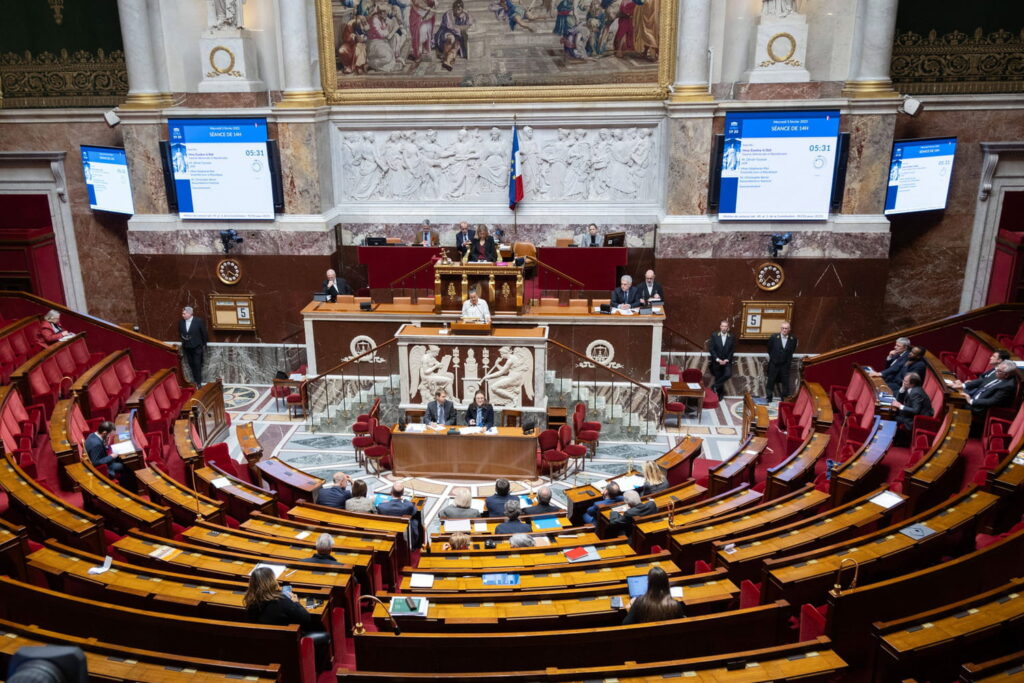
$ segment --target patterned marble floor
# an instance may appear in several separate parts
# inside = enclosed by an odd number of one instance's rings
[[[371,493],[386,493],[395,481],[403,481],[407,491],[427,497],[425,522],[431,527],[439,510],[448,504],[452,488],[459,485],[469,486],[475,499],[493,493],[493,481],[440,480],[417,477],[392,477],[388,471],[380,478],[372,476],[356,463],[350,433],[311,433],[304,421],[289,418],[283,403],[277,406],[266,385],[228,385],[225,389],[225,402],[234,424],[252,423],[267,456],[275,456],[304,471],[329,480],[335,471],[347,472],[353,479],[364,479]],[[684,419],[678,428],[673,421],[650,443],[601,441],[595,458],[586,462],[584,470],[566,480],[552,482],[555,503],[564,506],[566,488],[624,472],[631,464],[638,469],[643,461],[662,455],[688,434],[704,438],[703,454],[711,460],[723,460],[739,446],[741,398],[727,398],[718,409],[704,411],[700,419]],[[534,481],[513,482],[513,491],[527,492],[549,481],[539,477]],[[232,456],[239,462],[245,462],[232,429],[228,442]]]

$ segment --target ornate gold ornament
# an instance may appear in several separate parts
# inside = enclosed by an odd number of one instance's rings
[[[657,82],[631,84],[613,83],[614,74],[610,74],[608,84],[586,85],[552,85],[493,87],[388,88],[384,82],[361,88],[339,88],[336,64],[334,23],[331,0],[316,0],[321,79],[324,93],[328,104],[372,104],[513,103],[547,101],[569,102],[611,100],[664,100],[669,94],[669,84],[673,82],[675,72],[677,0],[663,0],[658,18],[659,34]]]
[[[243,78],[243,74],[234,69],[236,60],[235,56],[231,50],[224,46],[218,45],[211,49],[208,58],[212,71],[207,73],[205,77],[212,78],[223,75],[239,78]],[[229,59],[227,66],[223,67],[218,66],[216,62],[216,55],[221,52],[226,53]]]
[[[911,31],[905,31],[897,34],[894,41],[891,69],[892,81],[900,92],[914,94],[959,94],[1001,92],[1024,92],[1024,60],[1019,59],[1024,50],[1024,30],[1018,28],[1011,32],[1002,28],[986,33],[978,27],[971,35],[958,30],[942,34],[933,29],[924,35]]]
[[[54,15],[54,20],[57,25],[61,25],[63,21],[64,0],[47,0],[50,8]]]
[[[796,51],[797,47],[797,40],[789,33],[783,31],[772,36],[769,40],[766,47],[769,56],[774,63],[787,63],[792,58]],[[785,39],[789,41],[789,50],[785,55],[781,57],[776,54],[774,49],[776,41],[780,39]]]
[[[12,108],[45,107],[117,106],[128,91],[127,75],[123,52],[119,50],[108,52],[99,47],[95,52],[79,50],[69,53],[65,48],[56,53],[45,51],[36,54],[26,51],[20,53],[8,52],[0,54],[0,87],[3,91],[5,105]]]

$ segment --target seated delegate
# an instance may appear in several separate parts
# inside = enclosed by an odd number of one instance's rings
[[[521,505],[518,499],[514,498],[505,502],[504,513],[507,521],[498,524],[493,533],[500,534],[507,534],[528,533],[533,530],[530,524],[520,521]]]
[[[477,391],[474,397],[474,402],[466,409],[465,420],[466,425],[471,426],[478,426],[487,429],[494,427],[494,414],[493,407],[486,402],[486,397],[482,391]]]
[[[659,567],[653,567],[648,571],[646,592],[632,601],[627,615],[623,622],[624,625],[653,622],[681,618],[685,616],[683,604],[672,597],[667,574]]]
[[[497,248],[493,237],[490,236],[487,226],[481,224],[477,227],[475,235],[471,243],[467,256],[469,261],[476,262],[498,262],[498,257]]]
[[[313,639],[317,658],[317,669],[322,671],[330,667],[330,640],[328,634],[319,629],[314,619],[300,603],[289,587],[283,591],[275,578],[273,570],[267,567],[258,567],[250,574],[249,585],[242,602],[249,621],[258,624],[283,626],[295,624],[299,626],[302,634]]]
[[[322,287],[322,293],[327,296],[328,300],[332,302],[336,300],[338,295],[351,295],[353,292],[350,286],[345,279],[336,277],[336,272],[332,269],[326,270],[326,278],[323,282]]]
[[[485,509],[482,516],[489,517],[501,517],[504,513],[505,503],[510,500],[519,500],[516,496],[510,494],[510,484],[508,479],[500,478],[495,481],[495,493],[485,499]]]
[[[610,299],[611,306],[617,309],[628,310],[641,305],[640,300],[640,294],[638,289],[632,286],[632,277],[628,275],[623,275],[620,280],[620,286],[612,291]]]
[[[603,240],[602,236],[598,234],[598,230],[597,225],[592,223],[588,227],[587,232],[577,238],[577,246],[582,247],[599,247],[603,245]]]
[[[586,524],[593,525],[601,507],[618,504],[623,501],[623,496],[619,484],[613,481],[608,483],[605,489],[603,499],[592,505],[586,511],[583,516],[583,520]]]
[[[453,503],[442,509],[439,513],[439,519],[466,519],[479,517],[483,516],[481,512],[471,507],[472,500],[470,490],[466,487],[459,487],[453,488],[452,495]]]
[[[60,313],[55,310],[50,310],[45,315],[43,320],[37,328],[35,336],[35,343],[41,348],[45,348],[63,340],[72,337],[74,334],[66,330],[60,325]]]

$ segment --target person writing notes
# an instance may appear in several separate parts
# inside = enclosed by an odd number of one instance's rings
[[[469,293],[469,297],[463,304],[461,315],[463,319],[479,319],[487,323],[491,323],[491,316],[487,302],[479,298],[479,295],[476,289],[471,289]]]
[[[468,426],[479,426],[488,429],[494,426],[494,414],[493,407],[486,402],[486,397],[482,391],[477,391],[474,398],[474,402],[466,409],[465,421]]]
[[[663,304],[664,296],[662,285],[655,280],[655,272],[652,270],[647,270],[645,274],[645,280],[638,288],[639,291],[640,303],[645,306],[659,305]]]

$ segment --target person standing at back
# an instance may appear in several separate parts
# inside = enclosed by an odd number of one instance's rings
[[[768,357],[766,389],[767,402],[771,404],[777,384],[780,388],[779,397],[785,399],[789,394],[789,373],[793,356],[797,346],[797,338],[791,335],[791,324],[787,321],[780,325],[780,331],[770,336],[767,343]]]
[[[732,375],[733,371],[732,367],[735,350],[735,339],[730,331],[731,325],[728,320],[723,319],[717,332],[712,334],[708,342],[709,360],[710,371],[714,378],[713,389],[720,400],[723,396],[725,383]]]
[[[204,321],[194,315],[193,307],[187,306],[182,309],[182,319],[179,323],[179,334],[182,350],[192,375],[192,379],[197,387],[202,386],[202,369],[207,338],[207,333]]]

